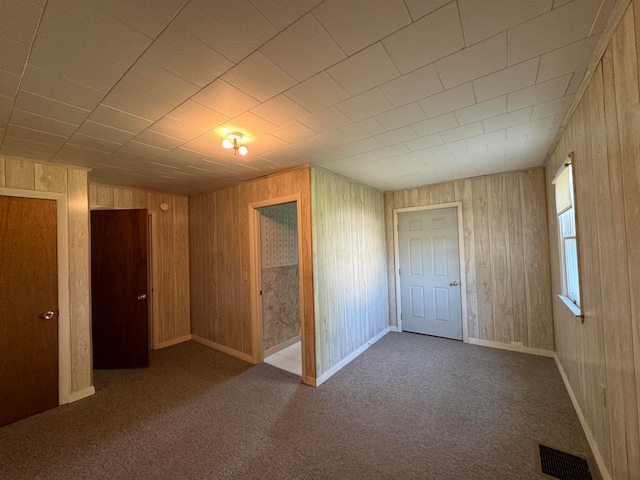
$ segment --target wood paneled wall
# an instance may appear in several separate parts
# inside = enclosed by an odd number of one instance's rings
[[[57,165],[37,163],[29,160],[12,157],[4,158],[0,156],[0,187],[65,194],[68,208],[69,274],[70,359],[71,363],[70,393],[72,399],[82,398],[93,386],[91,348],[90,287],[89,240],[89,214],[87,172],[82,169]]]
[[[320,168],[312,167],[311,179],[312,191],[313,245],[317,363],[318,376],[322,375],[389,327],[385,255],[384,210],[383,195],[377,191]]]
[[[237,353],[246,358],[254,357],[250,280],[254,274],[250,261],[252,244],[249,237],[249,204],[292,195],[300,195],[302,241],[300,245],[302,276],[301,280],[303,307],[302,318],[304,341],[304,364],[303,381],[314,384],[316,378],[315,357],[313,274],[311,244],[310,167],[304,166],[281,173],[211,192],[190,197],[189,205],[191,272],[191,300],[192,334]]]
[[[556,344],[558,358],[580,410],[593,449],[606,476],[618,480],[640,479],[640,220],[640,103],[638,63],[640,35],[640,1],[634,1],[625,14],[554,152],[546,164],[547,176]],[[560,293],[560,261],[554,191],[550,184],[552,177],[570,152],[574,152],[574,163],[582,310],[584,323],[574,316],[556,295]]]
[[[161,348],[188,338],[191,332],[190,321],[190,299],[188,205],[188,197],[91,183],[89,187],[91,208],[119,208],[123,209],[146,208],[153,217],[152,239],[153,307],[153,348]],[[166,211],[162,211],[159,206],[165,202],[170,208]]]
[[[508,344],[520,341],[524,347],[553,351],[554,345],[549,266],[549,255],[544,176],[544,169],[537,169],[510,172],[385,193],[385,213],[389,310],[391,325],[397,325],[396,312],[396,268],[394,256],[393,209],[456,202],[462,203],[464,249],[468,332],[469,338]]]

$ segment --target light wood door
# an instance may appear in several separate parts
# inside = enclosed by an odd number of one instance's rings
[[[54,407],[58,405],[58,338],[56,201],[46,200],[0,196],[0,427]]]
[[[149,365],[149,339],[148,238],[148,214],[146,208],[135,210],[99,210],[91,212],[91,267],[93,362],[94,368],[100,369],[145,367]]]
[[[462,323],[460,285],[457,215],[456,207],[441,209],[399,213],[398,217],[399,229],[398,238],[399,244],[402,330],[462,340]]]

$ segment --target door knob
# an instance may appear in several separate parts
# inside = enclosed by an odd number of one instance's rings
[[[142,294],[138,296],[137,299],[139,300],[143,300],[147,298],[146,294]]]
[[[54,317],[55,313],[52,311],[48,311],[44,313],[43,312],[42,317],[46,320],[50,320]]]
[[[458,286],[458,282],[454,280],[455,281],[450,282],[450,284],[448,285],[453,286]]]

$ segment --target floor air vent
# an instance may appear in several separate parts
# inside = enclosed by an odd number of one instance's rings
[[[540,444],[539,451],[542,473],[561,480],[592,480],[592,478],[587,461],[583,458]]]

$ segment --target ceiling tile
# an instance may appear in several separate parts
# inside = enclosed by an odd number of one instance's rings
[[[120,148],[120,151],[125,152],[131,153],[151,158],[156,158],[162,155],[168,151],[168,149],[157,146],[139,142],[135,141],[129,141]]]
[[[355,96],[336,105],[337,108],[354,122],[362,120],[392,109],[393,107],[386,97],[382,93],[379,89],[375,88],[359,95]]]
[[[142,33],[154,39],[189,0],[138,0],[134,1],[126,0],[92,0],[93,3],[107,14],[131,26]]]
[[[465,46],[456,2],[452,2],[446,6],[424,17],[383,40],[384,45],[401,73],[407,73],[460,50]],[[417,44],[421,48],[416,48]]]
[[[472,105],[476,103],[472,84],[470,83],[433,95],[418,102],[428,118],[433,118]]]
[[[507,33],[503,32],[482,42],[451,55],[436,62],[436,68],[446,90],[497,71],[506,68],[507,37]]]
[[[30,46],[34,37],[44,6],[43,2],[28,0],[23,0],[19,1],[6,1],[2,3],[2,14],[0,17],[0,35],[28,47]]]
[[[458,127],[459,126],[453,113],[448,113],[448,114],[426,120],[412,125],[412,127],[417,134],[422,137]]]
[[[430,64],[380,86],[380,89],[396,108],[443,91],[442,83],[434,65]]]
[[[537,57],[532,59],[478,79],[472,82],[476,98],[480,102],[506,94],[535,84],[538,73],[538,65],[541,58]]]
[[[152,125],[149,130],[157,132],[171,137],[188,141],[204,133],[203,129],[184,123],[169,117],[165,117]]]
[[[412,103],[402,107],[394,109],[376,116],[376,119],[388,130],[392,130],[411,125],[422,121],[427,118],[423,111],[417,103]]]
[[[406,126],[377,135],[375,137],[380,143],[386,146],[392,145],[409,141],[418,138],[418,136],[415,132],[410,126]]]
[[[29,54],[29,47],[13,41],[7,38],[0,36],[0,70],[16,75],[21,75]]]
[[[465,139],[466,144],[470,148],[474,148],[482,145],[486,145],[506,140],[506,131],[507,130],[504,129],[470,137]]]
[[[259,102],[252,97],[244,93],[232,86],[222,80],[218,79],[210,85],[192,97],[193,100],[217,111],[229,117],[234,117],[256,106]]]
[[[351,0],[347,2],[340,0],[326,0],[312,12],[346,53],[352,54],[391,34],[397,30],[411,23],[411,18],[403,0]]]
[[[483,134],[484,130],[481,122],[475,123],[452,129],[445,131],[439,132],[445,142],[449,143],[468,138],[474,136]]]
[[[574,100],[574,95],[568,96],[549,101],[541,104],[535,105],[531,118],[532,121],[567,112]]]
[[[552,6],[552,0],[531,0],[519,2],[516,6],[512,0],[483,0],[479,2],[475,0],[458,0],[461,18],[467,45],[471,45],[529,20],[551,10]]]
[[[565,76],[529,87],[509,94],[507,95],[508,101],[507,106],[509,112],[557,98],[563,96],[567,88],[571,76],[570,74]]]
[[[77,125],[66,123],[20,110],[14,109],[11,115],[11,123],[20,126],[36,130],[45,131],[54,134],[69,137],[75,132],[78,127]]]
[[[304,80],[318,73],[346,57],[344,53],[327,32],[312,15],[308,14],[293,24],[260,48],[260,52],[298,81]]]
[[[372,138],[368,138],[366,139],[360,140],[349,144],[330,149],[319,154],[321,157],[327,160],[338,160],[336,159],[345,158],[384,147],[378,141]]]
[[[167,116],[175,119],[187,124],[192,125],[205,130],[209,130],[222,124],[228,120],[228,117],[199,103],[188,99],[187,101],[170,112]]]
[[[351,140],[341,132],[337,130],[333,130],[310,139],[303,144],[302,147],[305,151],[316,153],[322,150],[332,148],[349,143]]]
[[[88,120],[122,130],[134,133],[138,133],[145,129],[153,123],[152,121],[124,112],[108,106],[100,104],[89,116]]]
[[[317,135],[317,132],[306,126],[298,122],[293,122],[271,132],[272,135],[289,143],[294,143],[302,141]]]
[[[347,126],[340,129],[340,131],[354,140],[359,140],[370,137],[387,131],[379,122],[372,118],[370,118]]]
[[[404,0],[414,21],[436,10],[450,2],[452,0]]]
[[[431,147],[430,150],[435,156],[444,155],[444,154],[458,152],[467,150],[467,146],[464,140],[460,140],[453,142],[444,144],[439,146]]]
[[[298,83],[294,79],[259,52],[255,52],[231,69],[231,70],[222,76],[223,80],[255,98],[263,102],[280,93]]]
[[[345,99],[349,98],[349,94],[343,89],[326,73],[323,72],[301,83],[287,91],[285,95],[302,107],[311,112],[315,112],[321,110],[337,103]]]
[[[351,123],[351,121],[343,114],[334,107],[329,108],[313,114],[300,120],[300,122],[320,134],[343,127]]]
[[[123,23],[108,16],[93,5],[83,0],[67,0],[63,2],[54,2],[48,3],[29,58],[29,63],[92,88],[105,92],[109,91],[149,45],[152,40]]]
[[[509,49],[508,53],[509,65],[512,65],[570,44],[587,37],[600,6],[601,1],[585,0],[574,0],[574,1],[513,28],[509,32]]]
[[[2,152],[11,154],[24,155],[28,158],[32,158],[31,152],[51,158],[59,150],[58,146],[39,143],[13,137],[6,135],[2,145]]]
[[[280,29],[283,29],[310,11],[314,7],[319,4],[322,0],[296,0],[294,3],[289,0],[251,0],[251,3],[267,18]]]
[[[224,126],[230,128],[231,130],[238,131],[252,138],[257,137],[265,133],[271,132],[277,128],[277,126],[250,112],[246,112],[232,119],[225,123]]]
[[[254,154],[254,150],[258,154],[262,154],[274,151],[288,146],[286,139],[278,138],[272,134],[266,134],[258,137],[254,139],[249,145],[252,154]],[[297,124],[304,128],[308,128],[299,124]],[[260,162],[253,162],[254,165]],[[314,136],[316,132],[312,132]],[[253,155],[254,160],[256,155]]]
[[[297,120],[310,114],[309,112],[287,97],[283,95],[279,95],[253,108],[251,112],[278,126],[283,126]]]
[[[485,132],[490,132],[506,128],[512,126],[527,123],[531,120],[531,115],[533,108],[530,106],[525,108],[487,119],[483,121],[483,124]]]
[[[145,130],[135,137],[136,141],[144,144],[156,146],[163,149],[168,150],[172,150],[184,144],[184,140],[172,137],[155,132],[151,130]]]
[[[565,95],[569,95],[577,93],[587,73],[586,68],[577,71],[573,73],[570,83],[566,90]]]
[[[9,97],[13,97],[17,94],[18,86],[20,83],[21,77],[4,71],[0,71],[0,95]]]
[[[455,111],[455,115],[460,125],[464,125],[500,115],[505,114],[506,112],[507,103],[506,96],[503,96]]]
[[[166,102],[159,98],[153,98],[146,95],[142,94],[137,90],[132,90],[121,87],[113,90],[104,99],[102,103],[103,104],[117,110],[123,111],[137,117],[146,119],[152,121],[158,120],[172,110],[177,104]]]
[[[87,120],[80,125],[77,129],[77,133],[99,138],[119,144],[124,144],[135,136],[134,133],[125,131],[95,122]]]
[[[254,7],[247,0],[234,0],[232,7],[227,1],[219,0],[190,0],[185,7],[176,18],[175,22],[236,64],[263,44],[277,33],[277,29]],[[230,11],[230,16],[220,13]]]
[[[172,24],[162,33],[144,53],[143,58],[164,69],[200,87],[205,87],[235,64],[179,26]]]
[[[328,69],[327,72],[343,88],[352,95],[356,95],[395,78],[400,75],[391,59],[381,43],[377,43],[357,53]]]
[[[507,128],[507,138],[511,138],[534,133],[546,130],[550,128],[553,122],[554,117],[549,117],[534,121],[528,123],[519,125]]]
[[[82,166],[87,168],[91,168],[96,163],[103,159],[107,154],[104,152],[75,145],[66,144],[60,149],[52,159],[52,161],[68,164]]]
[[[596,35],[545,54],[540,58],[540,65],[537,82],[541,82],[567,74],[585,68],[589,62],[600,37]]]
[[[37,95],[19,90],[16,100],[14,108],[43,116],[64,122],[79,125],[88,116],[90,112],[85,110]]]
[[[93,110],[100,102],[104,98],[104,93],[43,70],[31,65],[27,65],[22,80],[20,87],[22,90],[46,97],[80,108],[87,110]]]
[[[489,142],[487,146],[489,151],[510,150],[515,149],[524,145],[527,137],[525,136],[518,137],[507,140],[505,140],[506,136],[506,129],[501,131],[503,137],[501,141],[493,142]]]
[[[83,147],[107,153],[111,153],[121,147],[122,143],[116,143],[91,136],[78,133],[74,133],[69,139],[67,144]]]

